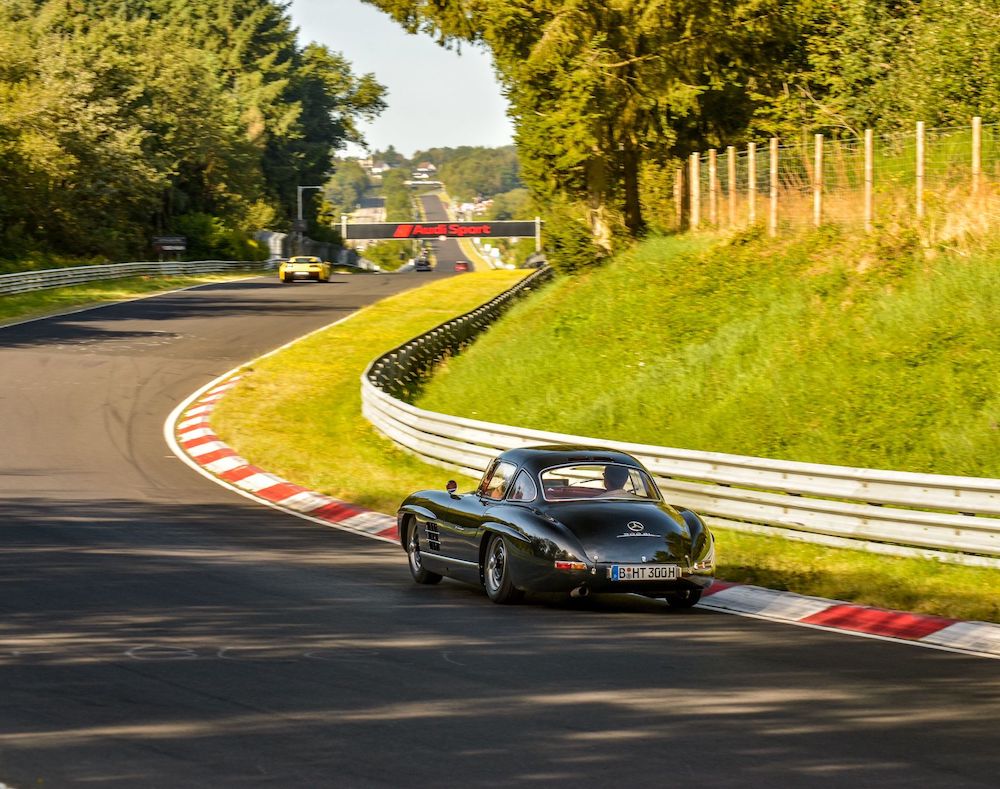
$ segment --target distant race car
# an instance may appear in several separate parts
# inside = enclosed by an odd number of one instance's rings
[[[283,283],[289,283],[297,281],[313,280],[321,282],[329,282],[331,275],[331,264],[323,261],[317,256],[293,256],[282,262],[279,266],[279,280]]]
[[[430,260],[424,256],[419,256],[414,262],[414,270],[419,272],[428,271],[432,271],[432,266]]]
[[[456,484],[450,481],[446,491],[424,490],[406,497],[397,514],[399,537],[408,558],[412,577],[419,584],[435,584],[445,576],[484,587],[490,599],[500,604],[518,601],[524,591],[569,593],[576,597],[594,593],[634,593],[666,600],[672,607],[685,608],[695,605],[714,577],[716,560],[713,534],[695,512],[665,503],[649,472],[631,455],[594,447],[541,446],[508,450],[492,460],[475,492],[456,494]]]
[[[469,271],[469,267],[468,262],[461,260],[455,262],[454,269],[457,272],[465,272]]]

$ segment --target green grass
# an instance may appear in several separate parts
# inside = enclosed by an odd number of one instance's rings
[[[416,489],[442,487],[449,478],[456,478],[462,486],[472,487],[474,481],[419,462],[376,432],[360,413],[360,377],[365,367],[377,356],[455,316],[477,307],[505,290],[529,272],[521,271],[490,271],[441,280],[385,300],[360,311],[350,319],[303,340],[283,352],[261,360],[247,368],[243,379],[220,403],[211,418],[215,431],[241,454],[267,470],[302,485],[381,512],[393,513],[405,496]]]
[[[743,237],[729,243],[684,238],[651,240],[598,271],[557,281],[538,297],[516,306],[502,324],[441,369],[428,384],[417,404],[428,409],[540,429],[651,444],[821,463],[990,477],[1000,474],[1000,244],[968,258],[941,254],[928,260],[920,250],[860,248],[829,230],[779,242]]]
[[[102,281],[71,286],[33,291],[17,294],[0,295],[0,325],[18,320],[58,313],[68,310],[120,301],[146,295],[188,287],[195,285],[241,278],[261,272],[248,272],[176,277],[144,276]]]
[[[877,607],[969,620],[1000,622],[1000,571],[951,565],[929,560],[894,558],[858,551],[838,549],[716,528],[719,561],[717,576],[726,580]]]
[[[970,256],[923,249],[904,234],[865,241],[829,229],[779,241],[743,236],[727,242],[705,237],[650,240],[597,272],[556,282],[534,299],[516,306],[502,323],[461,356],[451,359],[430,381],[416,404],[432,410],[553,431],[659,445],[813,462],[989,477],[1000,476],[1000,247],[984,243]],[[720,530],[720,578],[883,607],[1000,622],[1000,571],[872,555]]]
[[[697,361],[689,363],[719,378],[740,372],[732,362],[715,371],[726,347],[756,354],[738,378],[754,380],[752,365],[761,353],[749,328],[714,327],[713,293],[722,290],[736,302],[726,313],[734,322],[764,325],[768,321],[745,314],[754,305],[764,305],[778,324],[809,313],[813,299],[801,311],[774,302],[795,265],[761,262],[757,254],[767,242],[743,240],[748,248],[741,261],[725,256],[730,277],[720,286],[698,261],[714,248],[711,238],[654,241],[598,273],[573,280],[561,280],[518,307],[466,355],[450,361],[446,375],[433,378],[423,404],[445,399],[444,410],[493,421],[531,422],[550,429],[564,429],[571,419],[581,435],[598,433],[579,413],[610,414],[621,431],[625,414],[636,409],[647,418],[667,397],[684,395],[679,383],[667,395],[642,374],[661,355]],[[359,375],[372,358],[511,285],[519,272],[496,271],[435,283],[376,304],[349,320],[258,363],[213,414],[213,425],[221,437],[254,463],[302,485],[390,514],[406,494],[418,489],[441,486],[453,473],[420,463],[377,434],[360,414]],[[961,618],[1000,622],[1000,572],[886,557],[719,529],[720,578],[876,606]],[[659,338],[658,322],[687,327],[698,348],[675,348]],[[487,385],[462,383],[449,400],[448,389],[461,379],[458,369],[479,359],[477,376],[492,381]],[[681,305],[663,294],[663,283],[682,280],[692,298]],[[653,313],[625,320],[623,313],[640,308],[642,291],[655,306]],[[750,295],[750,269],[761,269],[770,285]],[[832,278],[820,267],[805,276],[827,282]],[[530,365],[541,370],[527,383],[519,375]],[[615,407],[609,380],[624,392]],[[870,283],[856,291],[882,291],[885,286]],[[605,401],[598,409],[582,392]],[[825,239],[828,254],[839,239]],[[688,416],[695,421],[703,409],[694,409]],[[471,486],[474,480],[458,478],[461,486]],[[805,338],[798,358],[808,352]],[[308,410],[291,406],[310,402]]]

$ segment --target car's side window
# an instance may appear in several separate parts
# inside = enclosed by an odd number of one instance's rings
[[[480,492],[481,496],[494,500],[500,500],[504,498],[512,480],[517,467],[511,463],[499,462],[495,467],[482,486]]]
[[[478,495],[485,495],[488,483],[493,476],[496,469],[499,464],[499,460],[495,460],[487,467],[476,491]]]
[[[537,496],[537,488],[530,474],[526,471],[522,470],[516,478],[510,492],[509,497],[509,501],[533,501]]]

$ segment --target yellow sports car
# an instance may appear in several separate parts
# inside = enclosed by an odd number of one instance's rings
[[[306,280],[315,280],[321,282],[329,282],[331,274],[331,264],[315,256],[295,256],[281,262],[279,266],[279,280],[283,283]]]

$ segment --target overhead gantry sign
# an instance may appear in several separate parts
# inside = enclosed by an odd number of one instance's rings
[[[415,222],[395,223],[391,222],[369,223],[350,223],[344,215],[341,224],[341,235],[344,240],[385,240],[389,239],[406,240],[459,238],[536,238],[536,248],[540,249],[541,235],[541,220],[537,216],[533,221],[513,220],[468,222],[469,221],[445,222]]]

